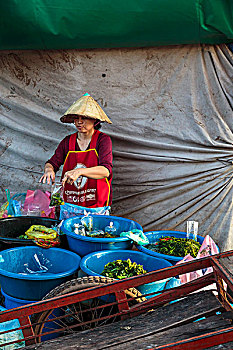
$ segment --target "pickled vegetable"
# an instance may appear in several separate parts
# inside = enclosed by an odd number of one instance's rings
[[[178,257],[183,257],[189,254],[193,257],[195,258],[196,257],[201,246],[200,243],[192,239],[174,237],[172,236],[164,236],[159,239],[157,243],[147,245],[146,248],[159,253],[161,254],[170,255]]]
[[[147,272],[148,271],[144,270],[143,265],[138,264],[135,262],[133,262],[129,259],[125,260],[118,260],[111,262],[110,262],[104,266],[104,270],[101,274],[104,276],[116,279],[122,279],[131,277],[147,273]]]
[[[89,232],[87,236],[95,238],[116,238],[117,236],[118,235],[114,234],[102,231],[103,230],[97,230]]]

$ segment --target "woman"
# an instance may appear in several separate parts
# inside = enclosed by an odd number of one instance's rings
[[[77,129],[77,132],[64,138],[58,146],[53,156],[46,162],[43,176],[41,177],[40,182],[46,183],[55,182],[55,174],[63,163],[62,182],[64,188],[63,195],[65,203],[75,204],[83,207],[92,208],[103,207],[111,205],[112,199],[112,190],[111,186],[112,174],[112,144],[109,136],[99,131],[100,123],[105,121],[111,124],[110,120],[95,100],[89,94],[85,94],[70,107],[60,120],[64,123],[74,123]]]

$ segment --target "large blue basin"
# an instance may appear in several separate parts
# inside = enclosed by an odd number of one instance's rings
[[[84,256],[94,251],[107,250],[132,249],[133,241],[125,237],[107,238],[95,238],[86,236],[82,236],[74,233],[74,224],[80,224],[82,216],[78,216],[63,221],[61,228],[62,233],[66,234],[69,247],[69,249],[75,252],[81,256]],[[142,230],[141,225],[134,221],[129,219],[114,216],[102,215],[93,215],[93,227],[98,230],[102,230],[112,222],[115,228],[116,227],[116,233],[118,236],[121,232],[125,232],[133,229],[137,229]]]
[[[79,267],[81,258],[76,254],[67,250],[58,248],[52,248],[46,249],[35,246],[27,246],[25,247],[19,247],[5,250],[0,252],[0,283],[3,290],[6,293],[10,296],[21,299],[32,300],[41,300],[49,291],[62,283],[72,276]]]
[[[187,234],[186,232],[174,231],[152,231],[148,232],[145,232],[150,244],[154,244],[155,243],[163,236],[173,236],[179,238],[186,238]],[[139,246],[138,244],[137,249],[138,249],[142,252],[149,255],[149,256],[153,256],[159,258],[165,259],[172,263],[174,265],[179,261],[183,259],[183,257],[179,257],[170,255],[161,254],[159,253],[146,248],[145,246]],[[199,235],[197,237],[197,241],[201,244],[203,243],[204,239],[205,238]],[[189,238],[193,239],[194,237],[191,233]]]
[[[83,273],[87,275],[96,276],[103,276],[101,274],[106,264],[119,259],[123,260],[127,260],[128,258],[133,262],[143,265],[144,269],[149,272],[172,266],[172,264],[166,260],[150,256],[138,251],[119,250],[117,251],[105,251],[93,252],[82,258],[80,264],[80,268]],[[143,294],[150,293],[160,291],[164,289],[166,282],[171,278],[167,278],[162,280],[145,284],[136,288]]]

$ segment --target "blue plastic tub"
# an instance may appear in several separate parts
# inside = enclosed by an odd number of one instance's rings
[[[5,250],[0,252],[0,284],[5,293],[15,298],[30,300],[40,300],[51,290],[65,281],[75,273],[79,267],[81,258],[76,254],[67,250],[56,248],[43,249],[43,248],[31,246],[24,247],[18,247]]]
[[[28,305],[29,304],[37,302],[35,300],[31,301],[23,299],[16,298],[12,297],[7,294],[1,289],[1,292],[4,297],[4,304],[6,309],[11,309],[16,308],[22,306]],[[42,341],[49,340],[53,339],[58,337],[59,333],[53,333],[55,334],[50,334],[46,335],[41,338]],[[51,321],[47,323],[47,327],[51,328],[49,329],[52,330],[59,329],[59,325],[55,322],[57,321]],[[62,315],[62,310],[58,308],[53,311],[53,314],[48,318],[52,317],[51,318],[57,317]],[[46,322],[45,324],[45,331],[42,331],[42,334],[43,333],[49,330],[46,327]]]
[[[84,256],[90,253],[95,251],[106,250],[113,250],[132,249],[133,241],[125,237],[107,238],[96,238],[78,235],[79,234],[74,233],[74,224],[81,224],[81,215],[76,217],[67,219],[68,220],[63,221],[61,228],[62,233],[66,234],[69,247],[69,249],[75,252],[81,256]],[[137,229],[142,230],[142,227],[136,222],[132,220],[124,218],[112,216],[104,215],[93,215],[93,227],[98,230],[102,230],[112,222],[117,229],[116,234],[120,234],[121,232],[125,232],[133,229]]]
[[[165,260],[150,256],[138,251],[119,250],[117,251],[102,251],[91,253],[86,256],[82,258],[80,265],[81,270],[84,274],[94,276],[102,276],[101,274],[106,264],[119,259],[124,260],[131,259],[132,262],[143,265],[144,269],[149,272],[172,266],[172,264]],[[169,278],[166,279],[142,285],[136,288],[143,294],[150,293],[160,291],[164,289],[166,282],[171,279]]]
[[[151,231],[149,232],[145,232],[145,234],[149,240],[150,244],[156,243],[162,236],[172,236],[180,238],[186,238],[186,232],[174,231]],[[162,254],[158,253],[146,248],[145,246],[139,246],[138,244],[137,249],[138,249],[142,252],[149,255],[149,256],[153,256],[159,258],[165,259],[172,263],[174,265],[179,261],[183,259],[183,257],[180,257]],[[197,237],[197,241],[201,244],[203,243],[204,239],[204,237],[198,235]],[[194,238],[192,234],[191,233],[190,237],[192,240]]]
[[[4,292],[2,288],[1,291],[1,292],[4,297],[4,305],[6,309],[11,309],[15,308],[29,304],[37,302],[35,300],[33,301],[27,300],[16,298],[13,297]]]

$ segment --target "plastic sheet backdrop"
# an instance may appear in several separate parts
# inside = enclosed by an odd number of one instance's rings
[[[232,90],[233,68],[233,54],[225,45],[214,46],[185,45],[153,48],[131,49],[33,51],[1,51],[0,56],[0,67],[1,71],[0,84],[1,97],[0,104],[0,148],[1,201],[4,202],[4,189],[8,188],[14,191],[21,191],[27,188],[35,189],[42,173],[45,160],[50,157],[61,139],[66,135],[75,131],[72,126],[60,123],[59,118],[70,105],[85,92],[89,92],[100,104],[113,122],[112,126],[104,125],[103,130],[112,137],[114,150],[113,208],[112,215],[127,217],[137,221],[143,226],[144,231],[157,230],[178,230],[185,231],[187,219],[199,221],[199,233],[203,235],[210,234],[222,250],[233,249],[232,200],[233,120],[232,116],[233,94]]]

